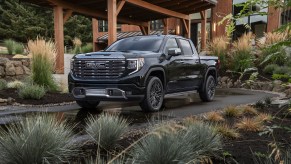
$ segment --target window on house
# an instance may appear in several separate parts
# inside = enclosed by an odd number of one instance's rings
[[[98,20],[98,24],[99,30],[97,31],[102,32],[108,32],[108,21],[104,20]],[[121,32],[121,24],[117,24],[117,32]]]
[[[159,30],[163,29],[164,26],[162,20],[153,20],[155,21],[151,21],[151,30]]]

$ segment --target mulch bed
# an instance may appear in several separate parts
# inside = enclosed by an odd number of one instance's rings
[[[0,91],[0,98],[5,99],[9,98],[9,97],[14,99],[16,103],[30,105],[40,105],[53,104],[57,104],[66,102],[70,102],[74,101],[74,100],[73,96],[67,93],[48,92],[47,92],[43,98],[39,100],[35,100],[23,99],[19,98],[18,91],[15,89],[5,89]]]

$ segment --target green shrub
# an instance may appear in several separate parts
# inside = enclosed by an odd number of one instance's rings
[[[148,136],[144,139],[138,144],[134,145],[133,149],[131,153],[133,161],[137,163],[147,163],[158,164],[165,163],[169,164],[176,163],[198,163],[205,159],[210,159],[211,156],[215,156],[222,147],[221,138],[214,130],[214,129],[207,124],[201,122],[197,122],[192,124],[185,128],[181,128],[176,131],[153,132],[152,134]]]
[[[21,164],[25,163],[29,164],[44,163],[64,163],[68,162],[67,158],[77,153],[77,145],[71,143],[74,136],[72,131],[72,127],[67,125],[63,122],[61,122],[54,116],[40,115],[36,117],[29,117],[24,119],[18,123],[10,125],[5,128],[8,130],[1,130],[0,145],[0,159],[1,163],[8,163]]]
[[[275,64],[271,64],[266,66],[265,67],[263,71],[266,75],[267,74],[272,75],[275,69],[276,70],[279,66]]]
[[[245,69],[250,68],[254,66],[254,60],[252,54],[249,52],[238,52],[233,56],[234,70],[240,72],[244,72]]]
[[[30,84],[29,84],[25,86],[20,88],[18,93],[20,98],[25,99],[40,99],[45,96],[46,91],[44,87],[42,86]]]
[[[288,82],[291,83],[291,78],[289,78]]]
[[[28,43],[28,48],[32,55],[31,65],[32,77],[32,81],[36,84],[43,86],[49,90],[52,91],[57,91],[58,87],[54,80],[52,73],[53,74],[56,55],[56,51],[55,44],[51,41],[46,41],[43,39],[38,38],[32,42],[31,39]]]
[[[277,80],[279,80],[287,82],[289,80],[290,76],[289,75],[281,74],[273,74],[272,77],[272,79]]]
[[[291,75],[291,68],[287,66],[280,66],[282,67],[277,67],[274,71],[273,73],[276,74],[282,74]]]
[[[0,90],[6,89],[7,87],[7,82],[5,80],[1,79],[0,80]]]
[[[24,52],[24,47],[22,43],[18,43],[16,41],[14,45],[15,53],[16,54],[23,54]]]
[[[94,52],[93,51],[93,44],[91,43],[87,43],[86,45],[81,48],[81,52],[84,53]]]
[[[114,147],[121,136],[127,129],[129,125],[125,119],[120,118],[120,117],[108,114],[103,114],[98,118],[97,119],[93,117],[89,118],[87,122],[86,131],[95,141],[100,147],[106,150],[109,150]]]
[[[7,88],[10,88],[19,89],[24,86],[24,83],[20,81],[16,80],[12,82],[10,82],[7,84]]]
[[[10,55],[13,54],[15,49],[14,48],[15,41],[11,39],[6,39],[8,40],[4,40],[4,44],[7,49],[9,55],[10,53]]]

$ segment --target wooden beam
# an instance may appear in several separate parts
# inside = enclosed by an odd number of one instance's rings
[[[96,44],[98,36],[98,20],[94,18],[92,18],[92,26],[93,40],[93,51],[97,51]]]
[[[132,4],[149,10],[159,13],[161,13],[168,16],[178,18],[185,19],[189,19],[189,15],[188,15],[181,13],[176,12],[171,10],[169,10],[165,8],[152,4],[142,0],[125,0],[128,2]]]
[[[54,29],[55,41],[57,52],[56,61],[56,65],[55,70],[56,68],[56,73],[60,74],[64,74],[64,38],[63,21],[63,8],[59,6],[55,6],[53,9],[54,15]]]
[[[205,9],[203,12],[202,10],[203,16],[204,14],[204,19],[201,19],[201,50],[205,50],[206,48],[207,33],[206,32],[207,17],[207,13]],[[201,16],[202,18],[202,13]]]
[[[60,6],[64,8],[72,10],[73,12],[77,12],[86,15],[96,18],[103,19],[103,20],[107,20],[107,13],[105,12],[92,9],[91,9],[84,7],[62,0],[47,0],[57,6]],[[147,26],[147,22],[145,22],[134,20],[127,18],[123,17],[119,17],[119,20],[117,20],[121,23],[128,24],[138,25]]]
[[[119,1],[117,5],[117,9],[116,14],[118,15],[123,7],[125,3],[125,0],[120,0],[122,1]]]
[[[67,10],[63,18],[63,22],[66,23],[66,22],[72,15],[73,11],[72,10],[68,10],[68,12]]]
[[[107,0],[108,17],[108,45],[110,45],[117,40],[117,13],[116,15],[117,9],[116,0]]]
[[[147,35],[145,34],[147,33],[145,27],[143,26],[139,26],[141,31],[143,35]]]
[[[201,19],[205,19],[205,12],[204,11],[200,11]]]
[[[188,20],[182,19],[182,20],[184,27],[185,30],[188,35],[189,32],[189,26],[187,21],[190,21]]]
[[[169,27],[168,26],[169,22],[168,24],[168,18],[164,18],[166,19],[163,19],[163,26],[164,24],[163,33],[165,35],[167,35],[169,30],[168,29]]]

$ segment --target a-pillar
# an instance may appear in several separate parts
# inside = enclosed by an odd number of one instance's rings
[[[200,12],[201,16],[201,49],[202,51],[206,49],[206,44],[207,34],[206,30],[207,32],[206,28],[207,20],[207,13],[205,10]]]
[[[53,8],[54,12],[54,29],[55,41],[57,52],[55,69],[57,74],[64,74],[64,36],[63,23],[64,25],[63,16],[63,8],[59,6],[56,6]]]
[[[110,45],[117,40],[117,15],[116,0],[107,0],[108,19],[108,45]]]
[[[98,37],[98,20],[94,18],[92,18],[92,26],[93,40],[93,51],[98,51],[97,45],[96,45]]]

